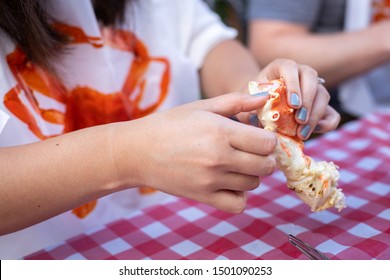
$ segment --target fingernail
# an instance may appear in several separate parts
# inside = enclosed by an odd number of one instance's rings
[[[235,116],[231,116],[230,118],[231,120],[239,122],[238,118]]]
[[[317,124],[314,130],[315,132],[316,130],[316,132],[321,130],[321,127],[318,125]]]
[[[306,125],[306,127],[305,125],[301,131],[301,134],[303,138],[307,138],[307,137],[309,133],[311,128],[310,125]]]
[[[269,93],[265,91],[263,92],[259,92],[251,95],[256,97],[263,96],[268,96],[269,94]]]
[[[307,115],[307,109],[305,107],[301,107],[298,111],[298,113],[297,118],[302,121],[306,121]]]
[[[249,117],[249,121],[251,125],[256,126],[258,126],[258,116],[254,114],[251,114]]]
[[[291,93],[290,100],[291,105],[294,106],[300,106],[300,102],[299,95],[296,93]]]

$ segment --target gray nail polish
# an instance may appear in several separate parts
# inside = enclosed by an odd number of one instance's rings
[[[270,94],[268,92],[264,91],[265,92],[260,92],[253,94],[251,95],[253,96],[257,96],[255,97],[260,96],[267,96]]]
[[[230,118],[231,120],[239,122],[238,118],[235,116],[231,116]]]
[[[290,97],[290,102],[292,106],[299,106],[300,104],[299,95],[296,93],[292,93]]]
[[[307,109],[305,107],[301,107],[298,112],[297,118],[302,121],[305,121],[307,117]]]
[[[310,125],[306,125],[306,127],[305,125],[301,131],[301,133],[302,137],[307,138],[307,137],[309,133],[311,128]]]
[[[316,131],[316,132],[321,130],[321,126],[317,125],[316,124],[314,131]]]
[[[251,114],[249,117],[249,121],[251,125],[256,126],[258,126],[258,116],[254,114]]]

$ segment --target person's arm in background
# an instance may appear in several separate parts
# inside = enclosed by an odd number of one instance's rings
[[[265,18],[259,19],[251,18],[249,25],[249,47],[254,54],[257,60],[261,65],[265,65],[277,57],[281,57],[293,59],[300,63],[309,65],[318,71],[319,75],[325,78],[327,87],[332,87],[349,78],[367,71],[383,63],[390,61],[390,37],[384,34],[389,34],[390,26],[390,21],[385,21],[372,25],[365,30],[353,32],[339,32],[324,34],[313,33],[307,25],[283,20]],[[256,3],[262,3],[263,13],[266,13],[267,9],[266,1],[253,1]],[[291,13],[294,11],[286,11]]]

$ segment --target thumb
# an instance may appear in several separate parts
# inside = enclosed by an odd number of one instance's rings
[[[235,115],[241,112],[248,112],[259,109],[263,106],[268,98],[268,94],[255,95],[251,95],[242,93],[235,92],[226,94],[213,98],[203,100],[198,104],[202,107],[198,109],[206,110],[226,117],[230,117]]]

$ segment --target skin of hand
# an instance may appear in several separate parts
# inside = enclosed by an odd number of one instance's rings
[[[334,87],[347,79],[363,73],[380,65],[390,61],[390,36],[385,35],[389,34],[390,26],[390,20],[385,20],[371,25],[367,28],[362,30],[350,32],[318,33],[312,33],[306,26],[289,22],[276,20],[254,20],[249,23],[249,40],[248,44],[250,48],[260,65],[265,65],[274,59],[280,57],[291,59],[300,63],[309,65],[318,71],[321,77],[325,78],[327,87]]]
[[[118,166],[125,167],[120,169],[121,179],[132,175],[135,166],[128,168],[129,158],[137,158],[139,182],[156,188],[161,191],[177,196],[190,198],[231,213],[241,213],[246,206],[246,197],[245,192],[254,189],[259,185],[261,177],[271,174],[275,168],[275,160],[270,155],[276,146],[276,138],[274,134],[267,131],[231,120],[229,117],[243,111],[250,111],[264,104],[266,97],[254,97],[246,94],[236,93],[230,93],[222,96],[185,105],[138,120],[133,125],[139,138],[128,154],[125,150],[120,149],[115,153],[120,160]],[[127,146],[128,139],[135,133],[125,129],[126,124],[122,124],[124,129],[120,129],[115,138],[119,148]],[[120,181],[126,182],[127,178]]]

